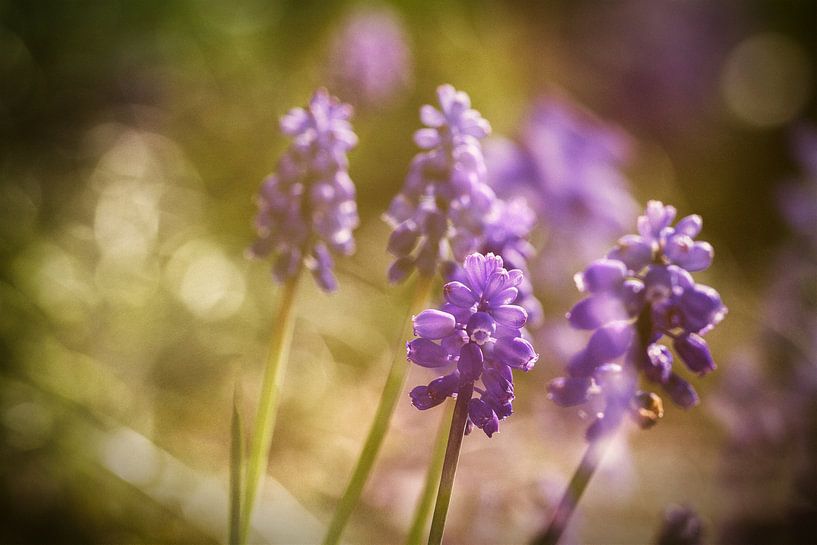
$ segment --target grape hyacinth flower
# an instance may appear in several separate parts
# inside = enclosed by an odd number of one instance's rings
[[[338,101],[324,89],[318,89],[314,94],[307,108],[295,108],[280,119],[281,131],[294,139],[280,160],[276,172],[263,181],[258,199],[259,210],[255,222],[258,238],[248,252],[255,257],[273,256],[273,278],[284,285],[276,317],[273,321],[272,341],[261,385],[261,391],[244,482],[244,492],[240,502],[234,494],[230,502],[240,514],[239,527],[231,530],[231,537],[245,544],[250,538],[250,523],[256,497],[266,472],[281,388],[294,331],[295,301],[303,267],[308,268],[321,288],[329,293],[338,287],[333,272],[332,253],[350,255],[354,250],[352,231],[358,224],[354,186],[348,174],[347,151],[356,144],[357,138],[349,122],[352,112],[351,107]]]
[[[479,398],[471,399],[468,404],[468,433],[473,425],[482,430],[489,438],[499,429],[499,421],[511,416],[514,394],[512,370],[530,371],[538,357],[532,345],[522,337],[521,331],[527,320],[527,310],[515,303],[523,276],[519,269],[505,270],[502,258],[491,253],[484,255],[475,253],[465,258],[463,281],[451,281],[444,286],[445,302],[440,310],[428,309],[415,316],[413,320],[416,338],[407,344],[407,360],[422,367],[445,370],[446,374],[425,385],[414,388],[410,394],[413,405],[422,411],[439,405],[449,397],[455,397],[464,383],[482,383],[473,389],[479,393]]]
[[[704,375],[714,370],[716,366],[703,336],[724,318],[726,310],[717,291],[710,287],[695,283],[690,273],[705,270],[712,262],[714,252],[710,243],[693,240],[701,232],[702,220],[698,215],[687,216],[672,226],[677,210],[658,201],[650,201],[644,214],[638,218],[638,235],[624,236],[607,257],[594,262],[576,277],[578,288],[589,295],[573,307],[567,316],[572,327],[594,331],[586,347],[572,358],[567,367],[568,376],[555,379],[549,386],[550,397],[561,406],[581,405],[594,395],[602,394],[606,401],[605,414],[600,416],[588,432],[592,435],[605,427],[612,430],[621,414],[627,412],[644,428],[654,425],[663,413],[661,400],[656,394],[637,390],[637,373],[651,382],[659,384],[675,403],[686,409],[698,404],[698,397],[693,387],[673,369],[674,356],[662,338],[671,339],[675,353],[692,373]]]
[[[398,15],[391,9],[382,7],[375,9],[360,9],[351,14],[333,40],[329,62],[330,79],[343,96],[358,105],[377,106],[385,104],[408,87],[412,79],[412,61],[405,31]]]
[[[450,281],[444,287],[445,303],[438,309],[428,309],[414,316],[413,321],[416,338],[407,343],[407,360],[417,365],[446,373],[427,384],[415,387],[410,393],[412,404],[420,410],[426,410],[441,404],[449,397],[457,398],[447,441],[428,543],[434,545],[441,543],[462,440],[475,426],[490,437],[499,430],[499,422],[512,414],[512,401],[514,397],[512,369],[529,371],[539,358],[531,344],[522,337],[522,330],[527,320],[527,311],[515,303],[524,274],[518,269],[506,270],[502,257],[492,254],[473,253],[464,259],[464,281]],[[480,397],[472,397],[475,391]]]
[[[390,268],[388,276],[391,282],[401,282],[416,268],[422,276],[433,276],[439,263],[449,255],[460,262],[469,254],[479,249],[486,233],[496,214],[496,195],[486,182],[486,169],[480,141],[490,133],[490,125],[477,111],[471,108],[468,94],[443,84],[437,90],[439,109],[427,104],[421,108],[421,119],[427,127],[417,131],[414,136],[415,143],[424,150],[414,158],[401,192],[393,200],[384,218],[394,227],[388,243],[388,251],[397,258]]]
[[[653,392],[638,390],[639,374],[652,383],[658,383],[677,405],[688,409],[699,402],[694,388],[673,369],[673,352],[661,341],[666,337],[671,340],[675,353],[692,373],[703,375],[715,370],[715,363],[703,336],[722,320],[727,310],[714,288],[695,283],[690,273],[705,270],[712,262],[714,251],[709,243],[695,240],[702,228],[701,216],[689,215],[674,224],[676,208],[651,200],[637,223],[638,235],[625,235],[605,258],[595,261],[576,277],[577,287],[589,295],[573,307],[566,317],[574,328],[594,331],[586,347],[572,358],[567,367],[567,376],[555,379],[548,385],[549,397],[560,406],[576,406],[599,397],[605,404],[587,431],[588,447],[555,512],[548,528],[534,543],[556,545],[601,459],[611,434],[628,413],[642,429],[652,427],[663,415],[662,399]]]
[[[350,256],[355,250],[353,232],[359,222],[355,200],[355,187],[348,173],[347,152],[356,145],[357,139],[349,121],[352,114],[352,108],[333,97],[323,88],[315,92],[307,108],[294,108],[281,118],[281,131],[294,140],[279,161],[276,172],[265,179],[258,194],[258,212],[255,222],[258,238],[250,249],[250,255],[259,258],[273,256],[273,278],[282,283],[296,276],[303,264],[310,270],[319,286],[328,293],[337,289],[337,282],[333,273],[333,254]]]

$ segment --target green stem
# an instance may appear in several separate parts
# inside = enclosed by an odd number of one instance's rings
[[[411,336],[412,326],[411,317],[424,309],[428,301],[432,284],[432,278],[421,275],[417,278],[414,294],[407,319],[401,331],[388,375],[373,422],[350,480],[337,506],[323,543],[325,545],[337,545],[345,527],[359,499],[385,437],[386,432],[409,368],[405,360],[405,352],[399,348],[407,337]]]
[[[428,521],[439,485],[445,455],[448,436],[448,424],[453,416],[453,406],[449,403],[440,423],[434,444],[430,462],[427,470],[424,488],[417,505],[412,523],[406,541],[406,545],[420,545],[427,530]]]
[[[254,504],[257,494],[267,470],[269,451],[276,419],[279,396],[284,375],[294,328],[294,303],[301,275],[300,271],[285,284],[277,316],[274,322],[269,354],[263,380],[260,400],[253,434],[245,484],[245,490],[241,523],[240,543],[244,544],[248,541]]]
[[[532,545],[556,545],[563,533],[571,517],[591,478],[597,469],[610,441],[609,437],[605,435],[600,438],[590,441],[578,468],[573,475],[563,495],[550,524],[545,532],[532,542]]]
[[[240,541],[242,474],[244,455],[244,442],[242,421],[239,406],[240,393],[237,382],[234,392],[231,425],[230,479],[230,510],[229,533],[229,545],[237,545]]]
[[[440,545],[443,535],[446,518],[450,502],[455,475],[468,414],[468,407],[473,391],[473,383],[470,382],[460,387],[458,394],[447,442],[442,472],[429,536],[428,545]]]

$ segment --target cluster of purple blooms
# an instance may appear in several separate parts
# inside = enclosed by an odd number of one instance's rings
[[[319,89],[313,96],[307,108],[294,108],[281,118],[281,131],[294,140],[279,161],[276,171],[264,180],[258,195],[258,211],[255,221],[258,238],[250,249],[251,256],[262,258],[271,255],[273,259],[273,277],[281,283],[297,275],[303,265],[310,269],[317,283],[326,291],[334,291],[338,285],[333,272],[333,254],[351,255],[355,248],[353,233],[359,222],[355,199],[355,187],[349,176],[347,153],[358,141],[349,121],[352,114],[351,106],[341,103],[324,89]]]
[[[653,393],[638,391],[638,374],[660,385],[677,405],[687,409],[698,403],[698,397],[692,386],[673,370],[673,355],[668,347],[660,342],[664,337],[670,338],[675,352],[693,374],[704,375],[715,369],[715,364],[703,336],[722,320],[727,311],[717,291],[710,287],[695,283],[690,273],[705,270],[711,264],[714,253],[711,244],[694,240],[701,231],[702,221],[696,214],[685,217],[672,226],[677,210],[658,201],[650,201],[644,214],[638,218],[638,235],[624,236],[606,258],[595,261],[576,277],[578,288],[590,295],[573,307],[567,316],[572,327],[594,331],[586,347],[572,358],[567,367],[568,376],[555,379],[549,386],[549,394],[558,405],[567,406],[583,404],[596,394],[600,394],[606,405],[588,432],[591,437],[598,432],[615,427],[622,415],[629,413],[643,428],[653,425],[663,414],[661,399]]]
[[[463,267],[463,280],[448,282],[444,287],[445,302],[439,310],[428,309],[413,317],[416,338],[407,344],[407,360],[423,367],[444,370],[446,374],[412,390],[410,394],[413,405],[423,411],[441,404],[448,397],[455,397],[463,385],[473,385],[481,380],[481,386],[473,386],[479,397],[469,400],[467,432],[474,426],[480,428],[490,437],[499,429],[499,421],[511,415],[514,396],[512,369],[529,371],[538,359],[538,355],[530,343],[521,336],[528,314],[522,306],[514,304],[518,296],[518,286],[523,282],[523,272],[517,269],[506,270],[501,257],[490,253],[486,255],[475,253],[466,257]]]
[[[407,87],[411,80],[412,65],[410,52],[404,30],[398,15],[391,10],[382,7],[375,9],[361,9],[351,15],[333,41],[329,62],[330,78],[343,97],[349,97],[355,104],[376,106],[386,103]]]
[[[459,263],[470,253],[480,250],[484,240],[487,226],[493,223],[497,215],[497,200],[494,192],[486,183],[486,169],[480,141],[490,133],[490,125],[478,112],[470,107],[470,99],[466,93],[456,91],[451,85],[442,85],[437,90],[439,109],[427,104],[421,108],[420,115],[422,121],[427,127],[417,131],[414,136],[415,143],[424,150],[414,158],[402,190],[393,200],[385,216],[394,228],[388,243],[388,251],[397,258],[387,273],[391,282],[401,282],[416,268],[421,275],[432,276],[440,263],[451,255]]]

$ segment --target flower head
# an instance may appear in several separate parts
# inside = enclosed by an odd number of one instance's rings
[[[423,367],[439,369],[447,374],[411,391],[410,396],[415,407],[424,410],[440,404],[448,397],[455,397],[462,384],[481,382],[482,386],[474,386],[480,397],[469,401],[469,425],[482,429],[489,437],[498,430],[499,421],[511,415],[514,396],[512,369],[530,371],[539,357],[530,343],[522,337],[521,331],[527,320],[527,311],[521,306],[514,304],[518,296],[518,287],[523,281],[522,273],[519,269],[505,270],[502,258],[490,253],[486,255],[475,253],[465,257],[462,281],[451,281],[444,286],[445,302],[439,310],[428,309],[413,317],[416,338],[407,344],[407,360]]]
[[[422,275],[431,276],[443,258],[450,254],[459,262],[469,254],[479,249],[488,225],[494,220],[496,213],[496,198],[494,192],[485,182],[486,171],[480,140],[490,133],[490,125],[477,111],[471,108],[469,96],[447,84],[438,88],[439,109],[429,105],[421,107],[421,119],[427,127],[417,131],[414,137],[415,143],[424,150],[414,158],[402,190],[393,200],[385,217],[394,227],[387,249],[397,258],[389,270],[389,278],[393,283],[403,280],[416,268]]]
[[[688,408],[698,403],[698,397],[692,386],[673,370],[674,353],[660,340],[670,338],[675,353],[691,372],[703,376],[716,368],[704,336],[727,314],[719,294],[712,288],[695,282],[690,273],[707,269],[714,255],[711,244],[695,240],[702,227],[701,217],[695,215],[684,217],[673,226],[677,210],[658,201],[650,201],[644,214],[638,218],[638,235],[626,235],[605,258],[595,261],[576,277],[577,287],[589,295],[573,307],[566,317],[573,327],[594,331],[586,347],[572,358],[567,368],[568,375],[550,383],[549,394],[557,404],[568,406],[584,403],[596,394],[602,394],[607,403],[605,416],[597,422],[596,431],[605,423],[614,424],[619,416],[627,411],[644,428],[653,424],[664,414],[661,400],[654,394],[637,390],[638,372],[649,381],[660,384],[676,405]]]
[[[347,95],[355,104],[378,105],[387,102],[407,87],[411,80],[412,65],[411,56],[404,30],[398,15],[387,8],[369,9],[356,10],[346,21],[334,40],[329,61],[331,78],[335,86],[343,91],[342,97]]]
[[[337,284],[332,270],[333,264],[332,254],[351,255],[355,248],[352,232],[359,222],[355,200],[355,187],[348,174],[347,151],[356,145],[357,138],[349,122],[352,112],[351,107],[330,96],[325,89],[319,89],[313,96],[307,108],[294,108],[281,118],[281,131],[294,140],[279,161],[276,172],[265,178],[258,195],[258,212],[255,223],[258,238],[250,249],[250,254],[255,257],[273,256],[273,277],[281,283],[297,274],[303,264],[310,269],[319,285],[326,291],[334,291]]]

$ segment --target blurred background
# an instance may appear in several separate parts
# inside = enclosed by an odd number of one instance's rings
[[[244,415],[253,415],[279,290],[270,280],[269,264],[244,259],[253,238],[254,193],[288,142],[278,130],[278,118],[322,85],[357,108],[353,122],[361,141],[349,156],[361,217],[356,256],[338,263],[340,291],[328,297],[308,281],[298,297],[295,337],[256,532],[269,543],[319,542],[368,429],[408,303],[410,287],[386,285],[388,226],[379,218],[408,172],[420,105],[434,101],[437,84],[449,83],[466,92],[495,131],[484,147],[494,183],[519,180],[538,218],[533,238],[540,253],[530,268],[545,317],[533,334],[542,357],[534,371],[517,379],[516,413],[492,440],[478,433],[465,439],[446,536],[453,543],[524,543],[542,528],[582,453],[587,416],[551,404],[544,389],[585,336],[565,329],[563,315],[580,298],[571,276],[635,227],[635,216],[652,197],[704,218],[703,235],[717,249],[714,265],[699,278],[721,291],[730,315],[708,338],[720,369],[694,382],[703,403],[687,412],[669,405],[662,423],[647,432],[627,428],[593,480],[565,539],[577,543],[650,543],[658,533],[667,505],[682,504],[697,512],[706,541],[714,543],[817,543],[817,261],[816,4],[811,1],[672,0],[517,2],[484,1],[326,2],[239,0],[232,2],[19,2],[0,0],[0,351],[0,541],[19,543],[206,543],[226,540],[229,419],[234,383],[241,383]],[[418,412],[403,397],[384,449],[345,537],[352,543],[401,543],[423,482],[429,451],[442,410]],[[412,368],[407,384],[427,382],[430,375]],[[508,165],[509,156],[534,167],[522,173]]]

